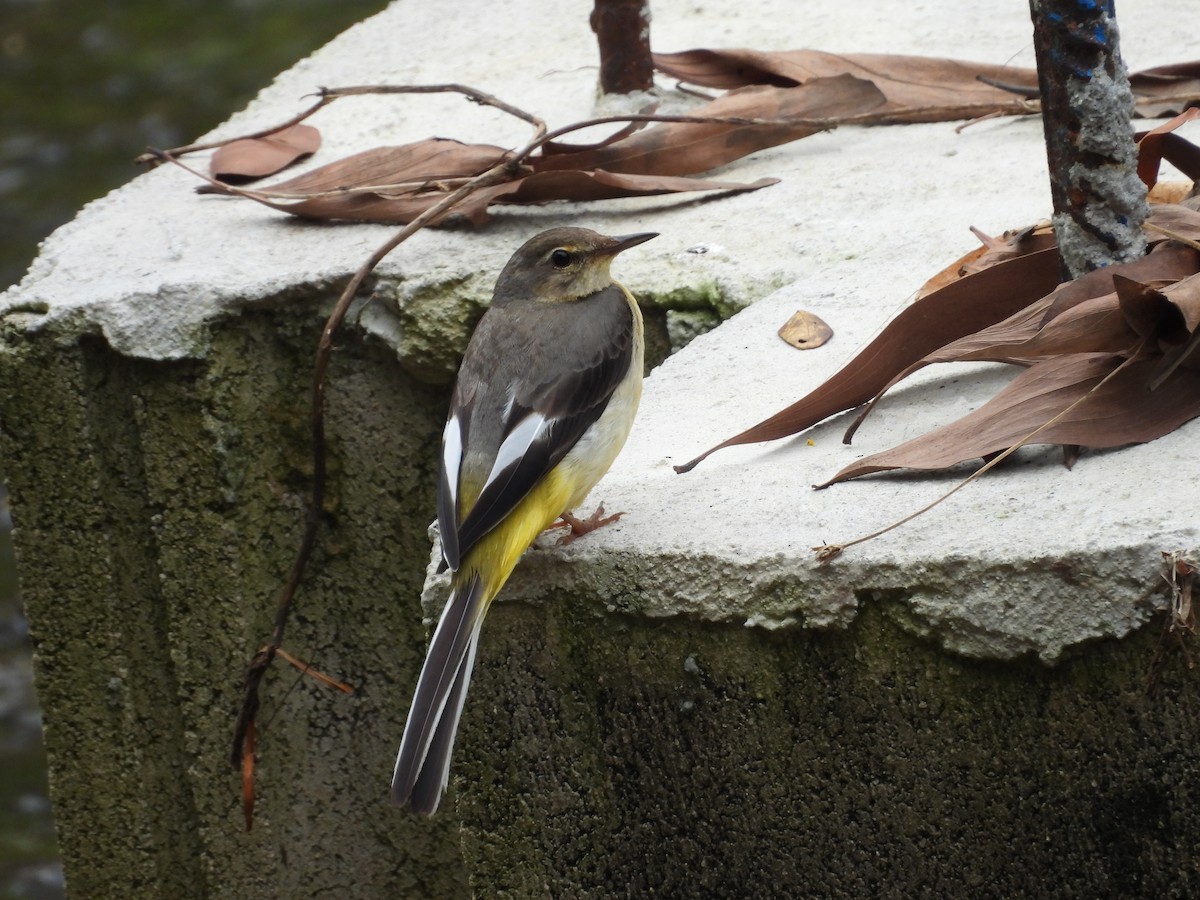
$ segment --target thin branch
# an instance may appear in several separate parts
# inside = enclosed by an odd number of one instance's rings
[[[491,95],[466,85],[448,83],[446,84],[406,86],[353,86],[334,88],[319,88],[316,93],[318,99],[313,105],[282,123],[247,134],[210,142],[192,144],[164,151],[149,149],[134,161],[140,164],[157,164],[173,157],[219,148],[235,141],[265,138],[300,123],[340,97],[376,94],[410,94],[459,93],[475,103],[494,107],[536,126],[540,119]]]
[[[1193,249],[1200,251],[1200,242],[1175,231],[1156,224],[1157,223],[1147,221],[1142,225],[1146,229],[1161,234],[1172,240],[1190,247]]]
[[[476,104],[495,108],[523,120],[537,128],[545,128],[541,119],[488,93],[469,86],[456,83],[446,83],[433,85],[415,85],[353,86],[333,88],[320,88],[319,94],[323,100],[328,102],[343,96],[356,96],[376,94],[412,94],[459,93]]]

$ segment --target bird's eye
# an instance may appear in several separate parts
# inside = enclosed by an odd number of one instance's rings
[[[571,263],[572,257],[570,252],[562,248],[558,248],[553,251],[550,256],[550,260],[555,267],[559,269],[566,269]]]

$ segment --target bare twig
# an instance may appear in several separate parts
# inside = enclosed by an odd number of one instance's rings
[[[1146,221],[1143,226],[1146,229],[1163,235],[1172,240],[1190,247],[1196,250],[1200,250],[1200,242],[1175,231],[1164,227],[1152,222]]]
[[[545,126],[538,117],[489,94],[469,86],[456,83],[446,83],[431,85],[412,85],[352,86],[333,88],[320,88],[319,95],[327,102],[341,97],[366,95],[456,93],[461,94],[471,101],[479,105],[492,107],[527,122],[536,128]]]
[[[216,141],[192,144],[164,151],[149,149],[136,159],[137,163],[155,164],[192,153],[215,149],[238,140],[250,140],[268,137],[305,120],[334,101],[343,97],[379,94],[412,94],[457,93],[476,103],[493,107],[535,125],[537,118],[522,110],[472,87],[455,83],[433,85],[393,86],[351,86],[335,88],[319,88],[316,93],[318,100],[308,108],[280,124],[246,134]]]

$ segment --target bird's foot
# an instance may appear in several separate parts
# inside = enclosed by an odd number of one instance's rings
[[[569,528],[568,533],[559,538],[556,543],[560,546],[565,546],[570,544],[580,537],[599,528],[618,521],[624,512],[606,515],[602,503],[589,517],[580,519],[569,512],[563,512],[559,520],[549,528]]]

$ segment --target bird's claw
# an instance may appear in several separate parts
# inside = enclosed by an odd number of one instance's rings
[[[607,516],[602,503],[588,518],[579,518],[568,512],[564,512],[559,519],[551,528],[568,528],[569,532],[558,539],[555,543],[560,546],[567,546],[580,537],[599,528],[617,522],[625,512],[618,512]]]

